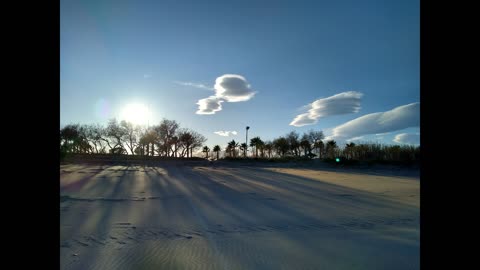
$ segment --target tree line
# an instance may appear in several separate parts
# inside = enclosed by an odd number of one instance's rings
[[[290,132],[284,136],[281,136],[272,140],[263,140],[258,136],[251,138],[249,144],[236,142],[235,140],[229,141],[225,149],[225,156],[230,158],[245,157],[250,156],[255,158],[269,158],[291,156],[299,157],[304,156],[312,158],[317,155],[313,152],[319,152],[319,149],[323,143],[322,140],[324,136],[322,131],[314,131],[312,130],[300,136],[295,130]],[[217,152],[221,151],[220,146],[216,145],[213,152]],[[208,147],[204,147],[203,152],[208,152]],[[250,146],[251,151],[250,155],[246,154]]]
[[[164,118],[159,124],[147,127],[133,124],[124,120],[119,122],[115,119],[110,119],[105,127],[99,124],[70,124],[60,129],[60,153],[105,154],[151,156],[182,158],[192,158],[194,152],[201,148],[206,158],[210,157],[219,159],[222,150],[224,154],[223,157],[231,159],[252,157],[258,159],[287,158],[317,158],[328,161],[340,157],[345,160],[366,161],[385,161],[404,162],[419,161],[420,148],[406,145],[386,145],[367,143],[356,144],[352,142],[340,147],[335,140],[324,140],[324,132],[312,130],[300,134],[296,131],[292,131],[282,136],[277,137],[272,140],[263,140],[258,136],[251,138],[248,144],[230,140],[224,150],[217,144],[210,149],[205,143],[207,138],[190,128],[181,128],[178,122]]]
[[[292,131],[283,136],[280,136],[272,140],[263,140],[258,136],[251,138],[247,147],[247,143],[239,143],[234,140],[229,141],[225,149],[225,158],[243,158],[250,157],[262,159],[283,158],[289,157],[296,158],[317,158],[328,161],[334,161],[337,157],[342,160],[355,161],[395,162],[408,163],[419,161],[420,155],[420,147],[407,145],[386,145],[371,143],[364,143],[356,144],[352,142],[346,143],[343,147],[339,146],[335,140],[330,140],[324,141],[324,135],[322,131],[317,131],[311,130],[300,135],[297,131]],[[222,149],[218,144],[213,147],[213,157],[219,158],[219,154]],[[205,152],[205,157],[209,158],[210,148],[204,145],[202,152]],[[249,149],[249,155],[247,149]]]
[[[192,129],[186,128],[181,128],[179,123],[174,120],[164,119],[157,125],[146,127],[139,125],[135,125],[124,120],[119,122],[115,119],[111,119],[106,126],[95,124],[88,125],[84,124],[70,124],[60,129],[60,147],[61,153],[103,154],[135,155],[150,156],[175,157],[193,157],[193,152],[201,147],[206,141],[205,137]]]

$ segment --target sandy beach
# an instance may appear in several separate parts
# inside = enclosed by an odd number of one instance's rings
[[[420,245],[420,177],[356,171],[343,171],[277,166],[255,166],[220,163],[181,164],[164,162],[154,166],[90,164],[69,164],[60,166],[60,260],[61,269],[296,269],[419,269]]]

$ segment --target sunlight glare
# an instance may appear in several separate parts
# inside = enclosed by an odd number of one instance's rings
[[[126,106],[123,110],[120,118],[121,120],[125,120],[134,124],[140,125],[144,125],[148,122],[150,114],[148,107],[143,104],[137,103],[131,103]]]

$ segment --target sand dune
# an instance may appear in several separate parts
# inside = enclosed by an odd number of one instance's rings
[[[77,165],[61,165],[60,189],[61,269],[419,269],[419,178],[303,169],[225,165],[204,166],[169,164],[154,166]]]

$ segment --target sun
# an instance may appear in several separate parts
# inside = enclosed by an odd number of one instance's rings
[[[137,125],[143,125],[147,124],[149,120],[150,114],[149,108],[145,105],[140,103],[130,103],[132,104],[127,104],[122,111],[120,118],[127,121]]]

